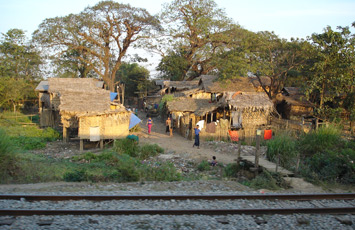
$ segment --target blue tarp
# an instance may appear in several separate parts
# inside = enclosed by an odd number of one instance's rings
[[[112,92],[110,92],[110,101],[112,101],[116,98],[117,94],[118,93]]]
[[[129,128],[130,129],[132,128],[141,122],[141,120],[133,113],[131,113]]]

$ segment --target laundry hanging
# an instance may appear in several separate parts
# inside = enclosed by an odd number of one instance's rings
[[[272,138],[272,130],[264,130],[264,140],[268,140]]]
[[[242,112],[238,111],[233,111],[232,114],[232,118],[233,118],[231,126],[238,129],[241,128],[242,128]]]

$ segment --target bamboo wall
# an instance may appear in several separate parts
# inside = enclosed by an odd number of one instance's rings
[[[105,115],[95,116],[79,117],[79,130],[78,135],[80,139],[90,139],[90,127],[99,127],[100,139],[114,139],[125,138],[129,133],[129,127],[130,113],[117,113],[119,114]]]

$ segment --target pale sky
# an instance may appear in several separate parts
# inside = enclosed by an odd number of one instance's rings
[[[292,37],[305,38],[313,33],[322,33],[324,28],[329,25],[334,29],[338,26],[350,26],[355,20],[355,0],[296,0],[298,1],[280,0],[215,0],[219,8],[224,8],[227,16],[231,18],[244,28],[255,32],[267,30],[275,32],[279,37],[289,39]],[[0,0],[0,33],[5,33],[10,29],[15,28],[25,30],[29,39],[33,32],[44,19],[59,16],[64,16],[73,13],[80,13],[87,6],[92,6],[99,2],[99,0]],[[162,4],[171,1],[167,0],[119,0],[120,3],[129,3],[131,6],[145,8],[152,14],[157,14],[162,8]],[[354,27],[351,32],[355,33]]]

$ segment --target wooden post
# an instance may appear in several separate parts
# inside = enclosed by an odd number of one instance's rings
[[[66,142],[64,143],[68,142],[68,138],[67,127],[63,126],[63,142]]]
[[[255,159],[255,163],[256,173],[258,173],[259,163],[260,146],[260,144],[261,130],[259,129],[257,129],[256,140],[256,146]]]
[[[122,105],[124,105],[125,97],[125,84],[122,83],[120,88],[121,88],[122,101]]]
[[[83,152],[84,148],[84,142],[83,141],[85,140],[81,139],[80,140],[80,152]]]
[[[100,139],[100,149],[103,149],[103,145],[104,141],[103,139]]]
[[[241,159],[241,141],[239,137],[238,143],[238,147],[237,160],[237,164],[238,166]]]

